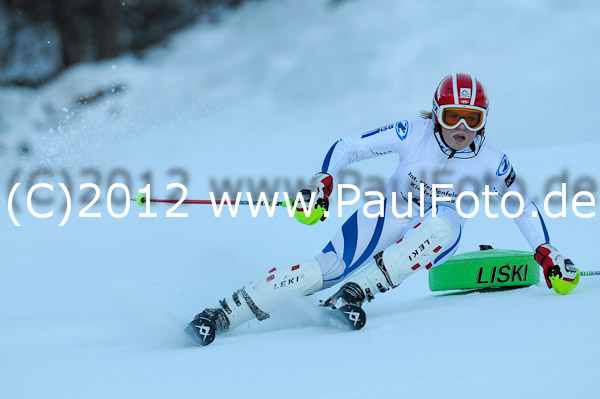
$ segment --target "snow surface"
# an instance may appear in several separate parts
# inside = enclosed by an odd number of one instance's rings
[[[123,220],[109,217],[106,207],[107,180],[114,169],[125,168],[132,180],[132,196],[147,182],[141,176],[151,170],[154,196],[167,196],[166,185],[176,180],[171,167],[188,171],[188,198],[208,198],[212,179],[247,177],[294,180],[310,177],[331,144],[342,135],[359,133],[396,120],[417,118],[419,109],[429,109],[435,84],[451,71],[469,71],[482,79],[491,97],[487,137],[506,152],[538,202],[549,179],[567,172],[570,185],[585,178],[597,196],[598,163],[596,147],[600,141],[591,121],[596,103],[600,3],[589,1],[422,2],[353,0],[336,6],[320,1],[272,0],[246,4],[218,24],[196,26],[174,37],[168,46],[155,49],[142,60],[131,57],[73,68],[60,78],[35,91],[1,88],[0,104],[6,149],[24,139],[34,143],[31,157],[22,160],[9,150],[0,158],[3,188],[15,181],[26,182],[39,167],[54,175],[36,180],[57,183],[70,178],[75,210],[64,227],[57,227],[63,216],[60,187],[38,194],[52,205],[36,205],[39,212],[54,210],[55,216],[43,220],[25,216],[26,193],[17,192],[19,228],[2,212],[4,258],[0,272],[0,398],[316,397],[325,398],[377,396],[422,397],[598,397],[600,279],[583,277],[576,291],[561,297],[541,285],[515,291],[445,295],[429,292],[424,271],[365,307],[370,321],[362,331],[352,333],[331,323],[315,305],[332,290],[302,298],[264,322],[251,322],[204,348],[191,345],[182,329],[193,315],[275,266],[293,265],[318,253],[344,221],[333,217],[318,226],[303,226],[285,216],[251,218],[246,209],[236,218],[215,218],[209,206],[180,207],[189,218],[165,218],[166,205],[153,207],[158,219],[139,218],[134,207]],[[582,269],[600,269],[593,251],[600,233],[598,218],[578,219],[569,210],[567,219],[546,219],[553,243]],[[508,219],[488,220],[482,214],[469,223],[458,252],[473,251],[483,242],[499,248],[528,249],[516,226]],[[98,178],[85,168],[98,169],[101,180],[100,220],[76,217],[85,203],[75,187]],[[388,176],[394,169],[395,158],[384,157],[352,166],[364,176]],[[107,94],[88,105],[76,105],[77,97],[103,90]]]

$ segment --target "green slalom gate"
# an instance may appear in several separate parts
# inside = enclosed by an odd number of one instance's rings
[[[536,263],[532,252],[513,250],[494,249],[486,245],[480,245],[482,250],[460,254],[453,257],[443,264],[429,270],[429,284],[431,291],[459,290],[468,289],[494,288],[528,286],[538,283],[540,279],[540,266]]]

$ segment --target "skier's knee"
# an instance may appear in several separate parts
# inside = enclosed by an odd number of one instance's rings
[[[328,288],[336,284],[343,279],[347,266],[342,257],[332,250],[327,252],[318,254],[314,259],[320,264],[323,282],[322,290]]]

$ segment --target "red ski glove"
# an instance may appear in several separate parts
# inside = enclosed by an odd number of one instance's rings
[[[579,272],[570,259],[565,259],[558,251],[558,250],[549,244],[541,244],[536,250],[534,257],[537,263],[542,267],[548,288],[553,288],[556,293],[565,294],[577,286],[579,279]]]
[[[307,188],[300,191],[303,196],[306,205],[308,208],[311,197],[311,193],[315,193],[313,205],[310,209],[312,213],[307,217],[304,213],[301,202],[298,206],[295,213],[295,218],[302,223],[305,224],[311,225],[326,219],[325,213],[328,209],[329,205],[329,197],[333,189],[333,180],[332,176],[326,173],[320,172],[316,174],[309,180]]]

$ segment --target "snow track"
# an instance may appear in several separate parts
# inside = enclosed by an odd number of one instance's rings
[[[79,66],[37,92],[0,89],[0,101],[20,110],[2,114],[10,129],[7,141],[26,134],[36,145],[31,159],[22,161],[8,154],[2,159],[2,189],[17,168],[22,182],[38,167],[49,167],[58,183],[68,171],[75,187],[96,177],[81,172],[93,167],[102,179],[101,219],[83,219],[74,214],[64,227],[58,228],[61,201],[55,200],[55,217],[38,221],[24,216],[25,196],[19,193],[21,228],[15,228],[5,214],[0,271],[0,398],[98,398],[241,397],[245,398],[482,397],[596,398],[600,363],[600,313],[600,278],[586,277],[572,294],[560,297],[542,285],[502,292],[441,295],[428,291],[426,272],[418,273],[399,287],[365,306],[369,320],[364,330],[350,332],[331,323],[316,306],[330,291],[303,298],[264,322],[252,322],[202,348],[191,344],[182,329],[196,313],[278,265],[292,265],[318,253],[344,221],[333,217],[318,226],[301,226],[280,209],[281,218],[251,217],[246,209],[239,218],[214,218],[210,206],[179,207],[190,214],[186,219],[165,218],[166,205],[153,207],[158,219],[138,219],[136,207],[122,220],[107,214],[105,196],[111,172],[123,167],[132,179],[132,196],[145,184],[140,175],[152,171],[155,197],[166,195],[176,167],[188,173],[188,198],[208,198],[212,179],[249,177],[266,178],[309,178],[331,144],[343,135],[363,132],[396,120],[417,118],[419,109],[429,109],[434,86],[451,71],[473,72],[486,84],[491,100],[487,136],[508,155],[539,205],[548,181],[567,172],[570,184],[584,184],[598,196],[597,133],[587,117],[600,89],[593,65],[598,65],[599,6],[596,2],[552,3],[411,2],[354,0],[333,8],[320,1],[279,0],[248,3],[216,25],[194,27],[174,37],[170,47],[157,49],[142,61],[126,57],[105,63]],[[545,219],[554,245],[584,270],[600,270],[595,251],[600,233],[599,218],[577,219],[569,209],[567,219]],[[517,228],[509,219],[488,220],[482,214],[468,223],[458,252],[474,251],[480,243],[498,248],[529,249]],[[72,107],[75,96],[109,84],[124,84],[127,89],[86,108]],[[396,165],[394,157],[383,157],[352,167],[362,174],[365,191],[370,176],[388,177]],[[462,37],[466,32],[477,32],[473,39],[450,48],[448,39]],[[78,212],[86,202],[76,196],[73,207]],[[44,111],[48,106],[60,111],[51,118]]]

